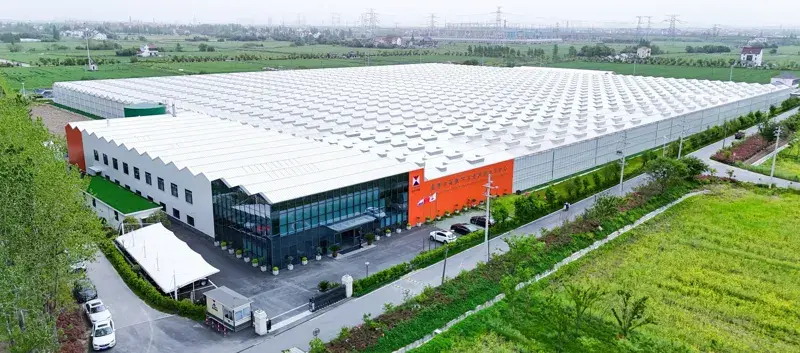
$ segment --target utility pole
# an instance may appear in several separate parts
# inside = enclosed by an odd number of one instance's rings
[[[774,152],[772,159],[772,162],[770,176],[769,188],[771,188],[773,183],[774,177],[774,173],[776,162],[778,155],[778,151],[777,151],[779,143],[780,137],[780,135],[782,131],[780,126],[779,126],[775,133],[776,140]]]
[[[449,246],[449,242],[445,242],[445,251],[443,267],[441,284],[444,284],[446,278],[445,273],[446,275],[446,270],[448,254]]]
[[[686,117],[684,114],[681,125],[681,131],[680,138],[679,149],[677,158],[680,159],[682,155],[682,147],[684,138],[685,124]]]
[[[490,215],[490,210],[491,190],[499,187],[493,186],[492,183],[491,174],[489,174],[487,184],[483,185],[486,187],[486,211],[484,228],[485,232],[485,241],[487,249],[487,263],[489,262],[491,253],[490,249],[489,236],[489,227],[491,218]]]
[[[624,196],[624,176],[625,162],[626,156],[625,151],[627,144],[627,131],[625,131],[623,139],[623,145],[622,149],[617,151],[617,154],[621,156],[620,167],[621,168],[620,173],[620,196]]]
[[[503,38],[503,34],[502,29],[503,19],[502,14],[503,16],[502,7],[497,5],[497,9],[495,13],[495,38],[497,41],[496,45],[499,45],[502,38]]]

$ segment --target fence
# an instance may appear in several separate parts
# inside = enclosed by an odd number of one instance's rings
[[[314,312],[321,309],[331,305],[346,298],[346,290],[345,286],[339,286],[309,299],[309,311]]]

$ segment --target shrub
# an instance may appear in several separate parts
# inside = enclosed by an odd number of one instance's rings
[[[318,283],[318,286],[317,286],[320,292],[325,292],[329,289],[330,285],[330,282],[323,280]]]
[[[308,261],[307,257],[303,256],[302,258],[301,256],[301,261],[305,262]]]
[[[368,245],[372,245],[376,237],[375,234],[371,233],[369,233],[365,235],[366,240],[367,240]]]
[[[237,249],[235,253],[237,254],[235,255],[242,255],[242,253],[243,253],[241,249]]]
[[[275,272],[279,271],[279,268],[277,266],[273,266],[272,271]]]
[[[394,266],[375,273],[367,277],[360,279],[354,281],[353,287],[354,295],[359,296],[365,294],[385,284],[398,279],[404,275],[410,273],[413,269],[412,265],[408,262],[404,262]]]
[[[251,263],[257,265],[259,263],[259,259],[255,258],[254,257],[251,261]]]

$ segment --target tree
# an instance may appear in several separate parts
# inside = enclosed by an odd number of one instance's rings
[[[0,306],[0,342],[6,352],[45,352],[58,351],[55,321],[60,312],[74,305],[70,293],[72,282],[79,277],[70,270],[70,265],[78,261],[92,259],[96,250],[91,245],[103,236],[100,219],[85,206],[84,191],[89,180],[82,179],[78,170],[67,165],[62,157],[66,152],[65,140],[50,134],[40,119],[30,120],[28,102],[24,98],[7,96],[0,100],[0,167],[0,250]],[[24,316],[24,330],[19,323]]]
[[[545,195],[547,204],[552,208],[557,207],[560,203],[556,194],[553,190],[552,187],[548,187],[545,191]]]
[[[162,223],[163,227],[168,227],[172,224],[167,213],[162,210],[159,210],[154,213],[145,219],[145,223],[155,224],[156,223]]]
[[[60,33],[59,29],[55,26],[53,26],[52,29],[52,34],[53,38],[55,41],[59,41],[60,39]]]
[[[8,46],[7,46],[10,52],[14,53],[16,52],[20,52],[24,49],[22,45],[17,43],[11,43],[13,44],[8,44]]]
[[[611,308],[612,313],[615,318],[619,328],[621,336],[626,337],[637,328],[649,324],[655,324],[655,320],[646,314],[646,303],[649,297],[645,296],[638,299],[633,299],[632,293],[627,290],[618,290],[617,294],[620,298],[621,302],[619,308]]]
[[[648,175],[651,180],[659,185],[662,192],[672,183],[675,181],[685,177],[689,173],[686,165],[672,158],[664,157],[659,157],[644,166],[644,172]]]
[[[208,44],[202,43],[198,45],[198,48],[200,52],[206,52],[208,47],[209,47]]]
[[[554,44],[552,52],[552,55],[553,61],[558,61],[558,53],[559,49],[557,44]]]
[[[573,306],[573,310],[572,314],[575,324],[575,334],[579,336],[580,325],[587,311],[591,310],[601,300],[605,294],[597,285],[588,286],[572,285],[568,285],[566,288],[566,292]]]
[[[773,48],[769,50],[769,54],[777,54],[777,49]]]
[[[183,50],[183,48],[180,43],[177,43],[176,46],[175,51],[178,52],[182,52]]]
[[[122,223],[123,233],[128,233],[132,231],[140,229],[142,225],[140,221],[136,218],[131,216],[128,216],[124,218]]]
[[[706,172],[710,171],[710,167],[708,165],[698,158],[693,156],[683,156],[679,161],[685,165],[687,169],[687,177],[693,177],[701,175]]]
[[[505,222],[509,216],[509,212],[507,207],[505,205],[501,203],[502,204],[497,204],[491,207],[491,217],[499,223]]]
[[[569,57],[573,57],[577,56],[578,53],[576,48],[574,46],[570,46],[568,49],[568,55]]]

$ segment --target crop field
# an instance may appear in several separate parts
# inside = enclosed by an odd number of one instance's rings
[[[800,352],[800,234],[800,195],[786,191],[776,192],[727,186],[715,186],[711,195],[693,197],[581,259],[563,268],[550,277],[513,294],[493,307],[473,315],[413,352],[557,352]],[[647,297],[645,315],[655,322],[637,328],[623,338],[610,308],[622,310],[618,290],[627,290],[636,298]],[[597,287],[602,294],[577,326],[570,314],[574,308],[565,288],[586,288]],[[487,343],[497,348],[488,350]]]
[[[777,161],[775,163],[775,175],[776,177],[794,181],[800,180],[800,144],[795,143],[795,144],[779,152]],[[753,165],[746,169],[766,175],[769,175],[772,163],[772,158],[769,158],[759,166]]]

